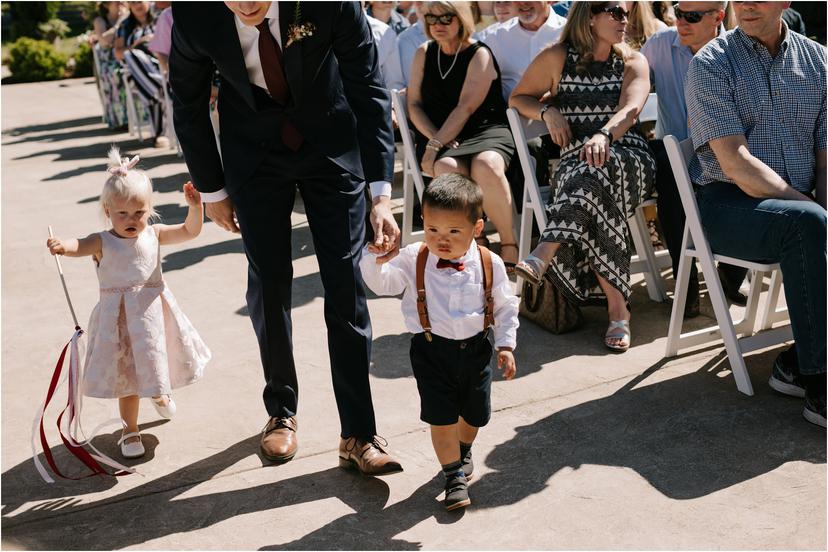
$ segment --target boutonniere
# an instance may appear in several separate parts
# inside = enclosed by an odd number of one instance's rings
[[[303,22],[302,19],[300,1],[296,1],[294,15],[294,21],[288,28],[288,38],[285,48],[289,47],[294,43],[312,36],[315,30],[315,25],[310,22]]]

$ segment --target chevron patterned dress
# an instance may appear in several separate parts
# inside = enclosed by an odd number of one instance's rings
[[[650,195],[654,185],[656,165],[648,145],[636,124],[610,146],[610,155],[602,168],[590,167],[578,158],[582,147],[617,111],[623,81],[624,61],[613,51],[608,61],[592,63],[587,74],[580,75],[575,71],[580,55],[570,47],[557,91],[555,105],[566,118],[575,140],[561,150],[561,160],[553,175],[553,194],[547,208],[549,222],[541,237],[541,241],[562,243],[549,269],[548,276],[569,299],[582,304],[605,304],[606,298],[598,285],[595,270],[622,293],[629,303],[631,289],[629,285],[631,244],[627,222],[640,202]]]

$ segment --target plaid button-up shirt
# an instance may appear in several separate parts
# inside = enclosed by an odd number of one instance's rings
[[[700,50],[690,63],[685,88],[690,133],[697,155],[689,167],[690,177],[695,184],[703,185],[716,181],[732,181],[726,177],[709,144],[711,140],[734,135],[745,135],[751,155],[761,160],[799,192],[810,193],[815,183],[815,151],[826,150],[826,47],[789,30],[784,23],[784,38],[776,57],[772,57],[766,47],[749,37],[739,28],[711,41]]]

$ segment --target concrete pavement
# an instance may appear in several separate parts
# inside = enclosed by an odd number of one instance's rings
[[[471,490],[472,506],[465,512],[444,513],[441,503],[442,482],[426,428],[418,419],[418,397],[408,361],[408,341],[395,297],[370,299],[375,341],[371,383],[380,430],[406,471],[381,479],[363,478],[335,467],[339,428],[331,384],[323,316],[322,291],[312,241],[299,198],[293,215],[295,355],[300,377],[299,453],[291,463],[275,467],[258,457],[258,433],[267,419],[260,400],[262,380],[258,351],[245,307],[246,265],[239,238],[208,223],[197,240],[163,249],[165,277],[181,305],[214,354],[202,381],[175,394],[180,411],[173,421],[161,421],[144,400],[140,420],[148,455],[134,463],[143,475],[42,483],[33,466],[29,441],[32,421],[60,349],[73,330],[52,258],[44,247],[48,224],[61,236],[82,236],[102,228],[98,205],[107,148],[115,142],[129,155],[137,153],[154,182],[156,205],[166,222],[182,221],[187,209],[180,189],[188,174],[182,159],[104,128],[93,80],[77,80],[2,86],[2,547],[10,549],[790,549],[826,549],[826,433],[801,418],[802,401],[773,394],[766,386],[770,364],[781,348],[762,351],[746,359],[757,395],[749,398],[737,392],[721,346],[710,347],[666,361],[662,359],[670,306],[650,302],[638,275],[633,300],[633,348],[624,355],[610,354],[599,340],[607,320],[599,308],[585,309],[587,324],[577,332],[556,337],[523,320],[518,337],[516,380],[493,383],[493,417],[474,447],[477,471]],[[63,266],[77,312],[84,327],[99,292],[91,261],[65,258]],[[89,429],[118,411],[115,401],[86,399],[83,424]],[[51,424],[50,441],[61,466],[80,471],[64,451]],[[114,430],[95,439],[97,447],[117,457]],[[703,302],[703,314],[693,325],[709,324],[712,308]]]

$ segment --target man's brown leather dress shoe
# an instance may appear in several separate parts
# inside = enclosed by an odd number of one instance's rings
[[[339,453],[339,465],[344,468],[358,470],[362,475],[372,476],[385,475],[403,471],[402,466],[382,447],[387,446],[387,441],[375,435],[372,440],[368,441],[352,437],[340,440]]]
[[[269,460],[276,462],[283,463],[292,459],[295,455],[298,449],[298,441],[296,433],[298,426],[295,417],[271,417],[262,432],[261,443],[261,450],[263,455]]]

